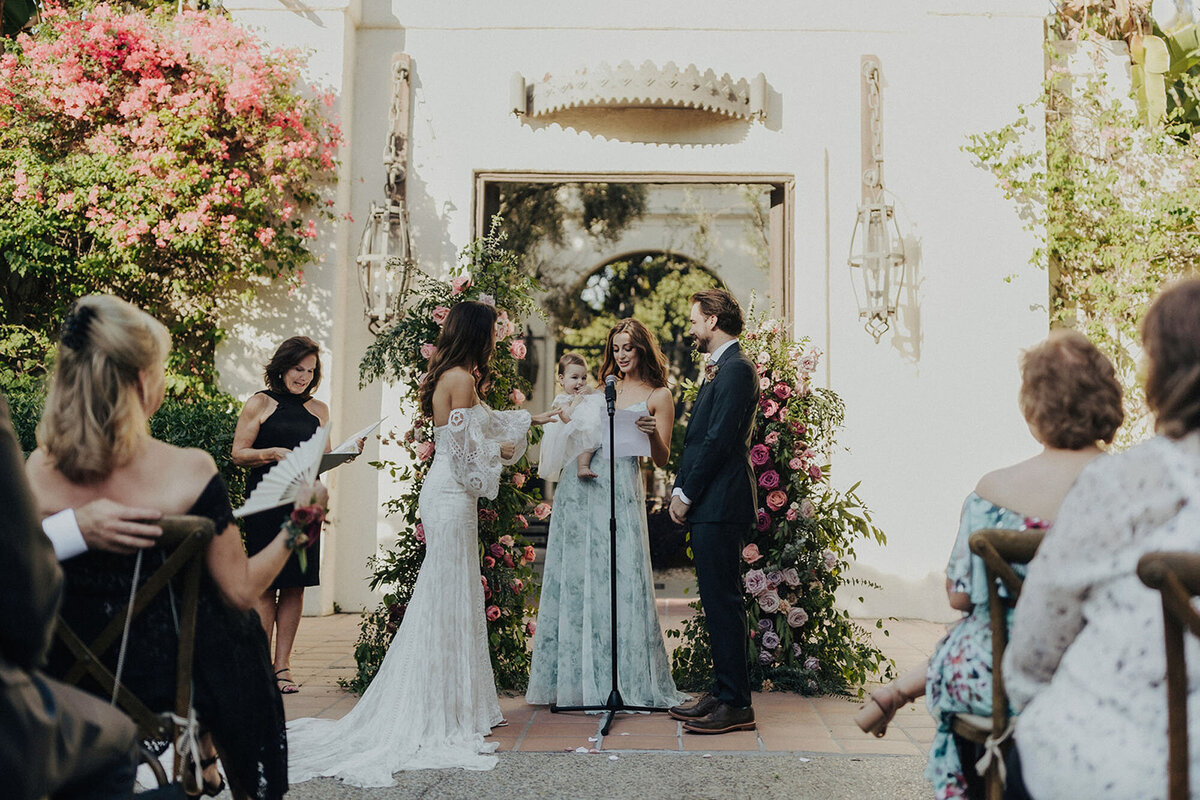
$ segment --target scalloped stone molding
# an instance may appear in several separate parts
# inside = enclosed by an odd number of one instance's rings
[[[540,82],[528,84],[520,73],[514,74],[510,88],[513,114],[535,117],[549,116],[563,110],[581,108],[694,109],[747,120],[762,120],[766,113],[766,78],[761,72],[751,80],[741,79],[736,81],[727,74],[718,76],[710,69],[703,73],[692,63],[682,70],[671,61],[660,68],[648,60],[637,68],[626,60],[614,68],[604,62],[593,68],[581,67],[568,74],[558,76],[547,74]]]

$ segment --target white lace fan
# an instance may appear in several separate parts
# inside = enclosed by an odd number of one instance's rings
[[[318,428],[312,437],[299,445],[266,473],[247,499],[245,504],[234,512],[234,516],[239,518],[293,502],[299,487],[302,483],[312,483],[316,478],[328,437],[328,428],[323,426]]]

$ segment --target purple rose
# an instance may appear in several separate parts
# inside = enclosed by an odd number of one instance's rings
[[[787,622],[790,627],[797,628],[802,626],[808,621],[809,616],[803,608],[794,607],[787,613]]]
[[[766,445],[761,443],[753,446],[750,451],[750,461],[756,466],[761,466],[767,463],[770,459],[769,449]]]
[[[783,580],[790,586],[798,586],[801,580],[795,567],[789,567],[782,572]]]
[[[762,509],[758,509],[757,516],[756,529],[760,532],[765,532],[770,528],[771,522],[771,517]]]
[[[773,655],[770,650],[764,649],[759,652],[758,660],[760,664],[767,665],[771,664],[773,660]]]
[[[774,589],[769,588],[756,596],[760,607],[766,613],[774,613],[779,610],[780,602],[780,597]]]
[[[778,487],[780,480],[779,474],[774,470],[768,470],[759,476],[759,486],[765,489],[771,490]]]
[[[744,576],[744,581],[746,592],[752,595],[757,595],[762,592],[767,588],[766,577],[762,570],[754,569],[747,572]]]
[[[773,589],[779,586],[783,581],[783,575],[780,571],[776,570],[767,574],[767,578],[768,586]]]
[[[793,643],[792,650],[794,658],[799,658],[802,654],[802,650],[799,643]]]
[[[808,466],[808,473],[811,478],[815,480],[820,480],[823,474],[821,468],[817,464],[813,463]]]
[[[804,668],[811,671],[815,671],[819,669],[820,663],[818,659],[813,656],[808,656],[804,662]]]
[[[758,625],[759,630],[764,632],[773,630],[773,622],[771,618],[765,618],[760,619]]]
[[[773,631],[769,631],[764,633],[761,640],[762,647],[771,650],[777,648],[780,642],[780,637]]]

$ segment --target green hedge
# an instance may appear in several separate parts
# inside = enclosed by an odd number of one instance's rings
[[[231,459],[231,446],[241,404],[232,396],[222,393],[215,393],[203,396],[168,397],[149,423],[153,437],[181,447],[199,448],[211,454],[227,484],[234,507],[240,506],[244,497],[246,471],[234,465]],[[27,453],[36,448],[36,427],[40,419],[45,397],[40,389],[11,387],[5,390],[11,410],[13,423],[23,450]]]

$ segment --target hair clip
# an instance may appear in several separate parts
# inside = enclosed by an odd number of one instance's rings
[[[73,350],[80,350],[86,344],[89,332],[90,322],[95,317],[95,309],[90,306],[80,306],[76,303],[66,317],[62,325],[60,338],[62,343]]]

